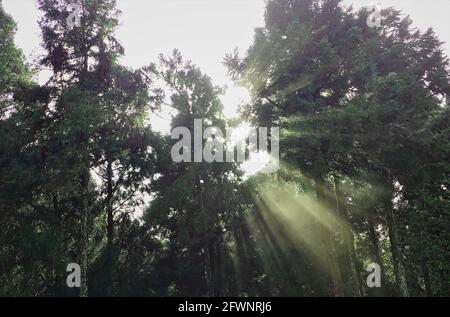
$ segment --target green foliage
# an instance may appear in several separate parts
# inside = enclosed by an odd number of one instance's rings
[[[246,175],[236,163],[173,163],[170,152],[176,140],[151,130],[155,112],[163,106],[172,109],[171,127],[187,127],[193,135],[194,119],[202,119],[204,128],[214,126],[224,130],[239,123],[225,119],[220,98],[224,90],[176,50],[169,56],[160,56],[159,62],[136,70],[119,65],[124,49],[114,35],[120,20],[114,0],[83,1],[82,27],[70,29],[65,26],[69,0],[38,0],[43,15],[40,23],[45,54],[38,64],[54,71],[46,85],[36,84],[20,50],[14,45],[15,21],[0,8],[0,224],[0,296],[427,296],[449,296],[450,218],[449,62],[433,29],[422,33],[412,27],[412,20],[393,8],[382,10],[383,24],[379,29],[366,26],[367,8],[357,12],[342,5],[340,0],[271,0],[266,3],[265,26],[256,30],[253,43],[242,59],[236,50],[224,59],[233,80],[248,88],[253,99],[242,107],[241,119],[263,127],[280,126],[280,169],[275,175]],[[66,265],[75,262],[82,266],[84,284],[80,290],[66,287]],[[382,289],[368,289],[365,283],[367,264],[381,264]]]

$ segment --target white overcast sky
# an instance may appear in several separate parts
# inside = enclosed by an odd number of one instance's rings
[[[245,89],[235,87],[228,77],[226,69],[222,64],[223,57],[237,46],[243,53],[251,43],[255,27],[263,26],[264,20],[264,0],[118,0],[118,7],[122,11],[121,25],[117,33],[127,52],[121,63],[137,68],[155,61],[159,53],[170,54],[174,48],[178,48],[186,58],[190,59],[212,78],[216,85],[227,85],[229,89],[223,99],[226,115],[230,116],[235,115],[239,101],[247,97]],[[392,6],[402,10],[411,17],[418,28],[424,30],[431,26],[446,45],[447,54],[450,55],[450,0],[434,0],[430,1],[418,0],[344,0],[344,4],[352,4],[356,7],[378,3],[383,7]],[[36,8],[35,0],[3,0],[4,9],[12,15],[18,24],[18,32],[16,36],[16,42],[31,62],[40,44],[40,32],[37,22],[40,13]]]

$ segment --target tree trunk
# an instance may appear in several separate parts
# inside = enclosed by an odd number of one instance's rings
[[[371,250],[373,257],[378,265],[380,265],[380,268],[381,272],[380,272],[382,284],[382,288],[384,288],[383,284],[387,281],[385,273],[385,268],[383,260],[381,256],[380,250],[379,243],[378,235],[375,228],[375,222],[373,214],[371,214],[368,218],[368,235],[371,242]]]
[[[114,250],[113,246],[114,234],[113,204],[113,176],[112,163],[108,158],[107,163],[107,195],[106,199],[107,217],[107,255],[106,253],[107,258],[108,272],[107,271],[108,277],[107,295],[112,297],[114,293],[113,288],[113,281],[115,266]]]
[[[212,264],[212,260],[210,246],[210,238],[207,236],[205,243],[204,253],[205,261],[205,272],[206,292],[208,297],[214,297],[214,282]],[[197,182],[198,200],[200,212],[202,215],[205,211],[204,208],[204,204],[202,187],[202,183],[200,177],[197,177]],[[208,229],[206,234],[209,235]]]
[[[324,208],[325,212],[320,224],[323,229],[322,239],[325,250],[324,255],[325,253],[326,258],[325,260],[328,271],[331,275],[332,283],[331,287],[333,291],[335,297],[343,297],[344,295],[342,285],[342,281],[340,268],[339,263],[335,250],[335,243],[333,238],[333,234],[330,228],[327,227],[327,225],[332,223],[329,211],[325,210],[327,205],[324,187],[324,180],[320,177],[315,177],[315,186],[317,199],[321,207]]]
[[[88,270],[89,266],[88,255],[88,229],[87,231],[88,223],[88,204],[87,202],[88,196],[89,170],[85,169],[81,176],[81,194],[80,201],[81,223],[81,278],[80,297],[88,297]]]
[[[112,202],[113,194],[113,177],[112,162],[108,160],[107,165],[107,195],[106,199],[107,213],[107,246],[109,251],[112,251],[114,234],[113,211],[113,206]]]
[[[399,241],[397,225],[393,211],[392,200],[392,191],[386,200],[385,204],[385,208],[386,218],[388,229],[388,233],[390,241],[392,256],[394,267],[394,271],[398,288],[402,297],[409,297],[409,293],[408,289],[406,276],[402,259],[402,257],[399,245]]]
[[[431,278],[430,276],[426,258],[423,258],[421,261],[421,267],[422,273],[424,280],[426,295],[428,297],[433,297],[433,293],[431,285]]]
[[[52,214],[52,236],[55,242],[55,251],[52,257],[52,280],[53,296],[58,296],[60,291],[62,287],[63,274],[61,270],[60,262],[63,257],[64,243],[64,239],[61,239],[60,235],[61,229],[61,215],[57,196],[54,193],[52,196],[53,209]]]
[[[81,163],[83,164],[80,179],[81,190],[80,201],[81,225],[81,278],[80,297],[88,297],[88,270],[89,266],[88,255],[88,206],[88,190],[90,174],[89,165],[86,158],[84,158]],[[88,59],[89,59],[87,46],[85,44],[83,51],[83,61],[82,72],[80,78],[80,85],[82,90],[85,90],[88,71]],[[85,151],[85,147],[87,143],[86,137],[83,137],[79,145]],[[84,25],[84,19],[82,19],[83,26],[81,29],[83,33],[83,38],[86,39],[86,33]],[[83,15],[85,11],[84,4],[82,3]]]
[[[359,297],[364,295],[363,285],[362,281],[361,276],[357,270],[357,259],[356,252],[354,246],[354,238],[353,233],[351,229],[349,217],[344,198],[340,185],[340,179],[338,176],[334,176],[335,189],[337,206],[338,212],[338,217],[340,224],[340,229],[342,233],[344,245],[344,252],[345,262],[348,267],[349,277],[349,285],[351,289],[353,294],[357,294]]]
[[[214,297],[215,290],[214,283],[212,268],[212,261],[210,248],[208,242],[208,246],[205,249],[205,273],[207,292],[207,296],[210,297]]]

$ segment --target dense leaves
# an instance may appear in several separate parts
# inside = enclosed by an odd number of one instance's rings
[[[83,18],[81,27],[69,28],[66,24],[68,0],[38,0],[43,15],[40,24],[45,53],[38,63],[53,70],[51,78],[45,85],[36,84],[20,50],[14,44],[15,22],[0,6],[0,231],[0,295],[12,296],[450,296],[449,273],[450,218],[449,61],[432,29],[421,32],[413,27],[412,20],[393,8],[382,10],[382,26],[371,29],[366,22],[369,10],[344,7],[340,0],[270,0],[266,2],[265,27],[256,29],[253,43],[242,58],[237,50],[224,58],[232,79],[249,89],[252,99],[241,107],[241,120],[262,127],[280,126],[280,170],[272,175],[251,174],[236,163],[174,162],[170,153],[178,140],[155,132],[151,125],[160,107],[171,109],[170,127],[185,127],[194,138],[194,119],[202,119],[203,129],[216,126],[223,131],[240,123],[225,118],[220,97],[224,90],[177,51],[141,69],[130,69],[118,63],[125,50],[113,33],[119,24],[119,13],[113,0],[82,1]],[[80,263],[83,283],[79,289],[66,287],[68,263]],[[368,288],[366,267],[373,262],[381,266],[381,288]],[[193,144],[186,149],[193,156]]]

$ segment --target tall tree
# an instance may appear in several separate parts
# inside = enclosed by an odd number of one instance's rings
[[[257,29],[254,42],[244,59],[240,60],[237,52],[227,57],[226,62],[233,77],[239,80],[251,90],[254,99],[244,110],[244,114],[261,124],[269,122],[278,122],[286,127],[282,156],[315,180],[317,197],[325,205],[324,180],[331,174],[353,177],[364,170],[377,175],[386,191],[384,210],[389,234],[396,278],[400,294],[408,296],[395,204],[394,189],[401,176],[408,174],[405,169],[415,162],[407,157],[412,150],[411,145],[420,143],[417,135],[408,135],[408,131],[415,131],[425,124],[433,111],[439,108],[442,98],[448,97],[448,62],[442,53],[441,44],[431,30],[422,33],[412,28],[409,17],[401,19],[398,11],[392,9],[382,10],[383,24],[381,28],[370,28],[366,23],[368,12],[365,8],[357,13],[350,8],[344,8],[338,0],[312,1],[288,1],[274,0],[267,3],[265,28]],[[339,272],[333,272],[334,295],[341,295],[339,283]],[[352,240],[348,232],[343,234],[347,244]],[[355,260],[351,246],[347,258]],[[396,148],[407,148],[401,156]],[[337,202],[342,210],[342,196]],[[336,192],[339,196],[339,184],[335,184]],[[324,236],[331,233],[325,231]]]
[[[79,193],[74,201],[81,220],[81,234],[80,251],[83,276],[82,281],[81,296],[87,296],[89,261],[89,222],[93,220],[95,215],[95,207],[105,210],[107,221],[107,249],[108,267],[111,272],[108,283],[108,294],[112,296],[114,257],[113,253],[114,227],[114,209],[130,201],[141,188],[143,179],[148,175],[151,158],[150,144],[151,134],[150,129],[145,127],[145,122],[151,102],[159,96],[150,97],[148,90],[149,82],[137,71],[130,70],[118,65],[117,58],[125,52],[113,34],[118,24],[118,11],[113,0],[109,1],[80,1],[82,14],[80,27],[70,27],[66,22],[69,13],[66,9],[71,1],[39,1],[39,7],[45,13],[40,23],[47,55],[40,61],[44,65],[52,67],[54,74],[49,84],[59,91],[54,97],[56,110],[51,114],[55,117],[56,133],[63,148],[75,149],[71,154],[71,170],[76,172],[73,180],[78,188]],[[101,174],[99,178],[92,178],[93,173]],[[67,135],[68,139],[62,140],[62,135]]]
[[[233,213],[233,200],[229,200],[237,183],[232,179],[240,177],[233,163],[204,162],[203,157],[198,161],[196,157],[193,138],[200,138],[202,149],[206,141],[203,137],[203,131],[209,127],[216,127],[224,132],[226,125],[222,111],[223,107],[218,96],[223,91],[218,87],[213,86],[209,77],[205,75],[189,61],[185,62],[179,52],[175,51],[173,55],[168,57],[161,56],[159,65],[152,65],[145,69],[147,75],[162,80],[171,90],[169,104],[176,112],[171,122],[172,128],[183,127],[188,129],[190,135],[183,135],[186,146],[178,150],[187,156],[186,162],[176,163],[169,157],[172,147],[179,140],[165,140],[166,145],[158,151],[165,154],[160,156],[157,173],[161,175],[151,187],[154,198],[145,216],[146,221],[153,226],[159,227],[162,235],[169,243],[168,256],[172,265],[179,265],[178,272],[172,277],[176,287],[172,295],[184,295],[189,294],[213,296],[225,295],[226,288],[225,271],[230,260],[226,251],[223,232],[228,226]],[[220,149],[223,135],[217,131],[211,136],[220,146],[207,150],[211,153],[223,153]],[[195,120],[201,120],[203,127],[195,126]],[[203,281],[204,285],[195,285],[194,280]],[[200,135],[195,134],[201,128]]]

